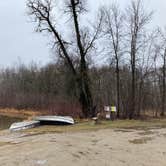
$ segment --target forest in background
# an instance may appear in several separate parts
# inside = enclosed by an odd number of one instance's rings
[[[55,13],[57,9],[52,0],[27,0],[28,15],[36,25],[35,31],[43,34],[47,34],[57,61],[49,64],[43,67],[33,64],[26,66],[22,64],[17,67],[4,69],[0,71],[0,108],[7,108],[47,110],[54,114],[65,115],[70,115],[76,117],[91,117],[102,111],[104,105],[112,105],[117,107],[117,118],[137,118],[147,113],[155,117],[165,115],[166,95],[166,30],[162,27],[151,28],[154,13],[145,8],[142,0],[132,1],[125,9],[121,9],[117,3],[113,3],[109,6],[104,6],[98,9],[98,14],[93,24],[88,21],[85,23],[87,13],[86,6],[88,1],[84,0],[70,0],[64,1],[63,7],[65,16],[64,15],[65,24],[64,29],[71,29],[71,35],[69,39],[57,26],[62,22],[58,22]],[[104,64],[100,63],[98,59],[107,59],[108,63]],[[101,65],[93,65],[97,63]]]
[[[11,68],[0,71],[0,107],[3,108],[29,109],[38,110],[49,111],[50,113],[62,115],[71,115],[75,117],[83,117],[80,105],[78,101],[78,95],[74,80],[70,75],[68,69],[65,64],[59,63],[53,64],[49,64],[44,67],[39,67],[33,63],[32,65],[28,66],[22,65],[16,68]],[[143,115],[148,112],[150,115],[155,117],[160,116],[161,111],[162,99],[162,72],[161,68],[153,69],[153,68],[144,76],[141,69],[137,71],[136,102],[136,112],[137,116]],[[109,65],[111,66],[94,67],[90,69],[91,87],[94,102],[97,108],[96,108],[98,112],[103,111],[104,105],[116,105],[117,101],[116,90],[116,67]],[[128,116],[131,100],[130,96],[131,92],[131,73],[130,68],[125,65],[120,67],[120,118],[127,118]]]

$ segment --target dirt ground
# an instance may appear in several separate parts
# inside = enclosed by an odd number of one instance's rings
[[[4,131],[0,132],[0,165],[5,166],[166,166],[166,128],[160,128],[158,129],[145,130],[121,129],[105,129],[97,131],[89,131],[69,133],[60,133],[44,134],[16,133],[11,133],[8,131]]]

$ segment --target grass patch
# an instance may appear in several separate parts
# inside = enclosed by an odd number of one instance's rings
[[[30,119],[35,116],[41,115],[41,112],[33,110],[21,110],[13,109],[9,109],[5,108],[7,109],[0,109],[0,115],[11,117],[21,118],[22,119],[29,119],[30,117]]]
[[[1,146],[10,145],[16,145],[18,143],[6,142],[0,142],[0,148]]]
[[[0,142],[0,148],[2,146],[9,145],[11,143],[5,142]]]
[[[133,132],[133,130],[121,129],[116,129],[113,131],[118,132],[122,132],[126,133]]]
[[[163,136],[166,137],[166,133],[164,133]]]

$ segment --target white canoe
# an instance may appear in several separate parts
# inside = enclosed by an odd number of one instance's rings
[[[40,121],[27,121],[23,122],[14,123],[10,126],[9,130],[13,131],[17,131],[31,128],[35,127],[40,125]]]
[[[44,124],[44,123],[49,124],[55,124],[53,123],[58,124],[69,124],[73,125],[74,123],[74,121],[72,117],[66,116],[39,116],[34,119],[37,121],[39,121]]]

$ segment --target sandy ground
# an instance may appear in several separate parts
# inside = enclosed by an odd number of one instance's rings
[[[109,129],[90,132],[65,133],[57,134],[29,135],[18,133],[0,132],[0,165],[5,166],[166,166],[166,129],[162,129],[142,130],[129,130]]]

